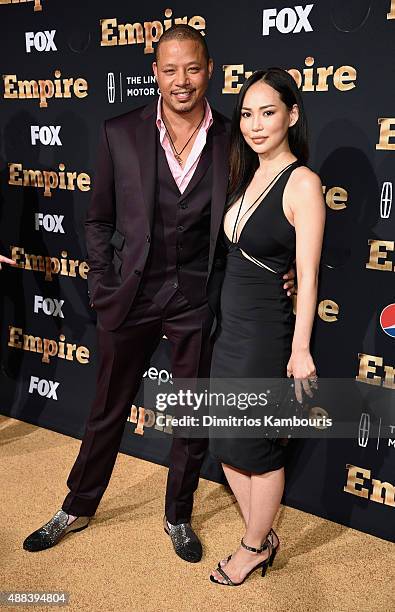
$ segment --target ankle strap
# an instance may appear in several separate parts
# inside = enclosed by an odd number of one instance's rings
[[[246,545],[242,537],[241,542],[241,546],[247,550],[258,554],[261,553],[267,549],[270,544],[270,543],[267,537],[260,548],[256,548]]]
[[[277,539],[278,541],[278,537],[274,530],[271,528],[267,536],[267,538],[273,547],[274,546],[274,542],[273,537],[275,536]]]

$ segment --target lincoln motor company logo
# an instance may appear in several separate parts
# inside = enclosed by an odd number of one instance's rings
[[[121,73],[108,72],[107,77],[107,94],[108,102],[112,104],[117,101],[122,102],[129,97],[152,96],[159,95],[159,90],[154,75],[150,74],[140,75],[124,75]]]
[[[382,219],[387,219],[390,217],[392,205],[393,195],[393,186],[392,182],[388,181],[384,181],[382,186],[380,202],[380,215]]]

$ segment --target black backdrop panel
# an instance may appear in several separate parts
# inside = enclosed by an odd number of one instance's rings
[[[80,438],[94,392],[96,359],[95,316],[88,306],[83,222],[94,178],[94,164],[100,121],[152,101],[158,92],[150,70],[156,38],[176,18],[182,18],[203,32],[216,66],[207,97],[213,106],[230,117],[238,89],[249,71],[276,65],[291,70],[302,91],[310,125],[311,143],[311,167],[321,175],[327,206],[327,227],[313,350],[321,377],[361,377],[367,385],[373,382],[366,364],[375,369],[378,384],[394,385],[394,214],[391,210],[395,153],[394,78],[395,1],[323,0],[293,6],[292,1],[208,2],[126,2],[121,0],[88,2],[41,0],[14,3],[0,0],[1,39],[0,158],[1,185],[0,216],[1,253],[13,256],[19,268],[1,270],[1,413]],[[381,419],[355,440],[299,441],[290,446],[285,503],[387,539],[393,539],[394,485],[394,443],[387,430],[394,424]],[[171,435],[150,425],[148,406],[142,426],[141,393],[125,428],[122,451],[166,465]],[[170,375],[170,347],[164,338],[146,375],[163,379]],[[219,466],[207,457],[202,475],[218,481],[222,478]]]

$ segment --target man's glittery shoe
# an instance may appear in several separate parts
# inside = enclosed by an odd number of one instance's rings
[[[77,532],[83,530],[88,526],[91,517],[78,517],[67,526],[69,515],[60,509],[51,519],[51,520],[28,536],[23,543],[23,548],[30,552],[34,552],[44,550],[55,545],[69,532]]]
[[[165,515],[163,521],[163,523],[165,532],[170,536],[175,551],[178,556],[184,560],[192,563],[199,562],[202,557],[202,546],[199,539],[191,527],[190,523],[182,523],[177,525],[173,525],[168,522]]]

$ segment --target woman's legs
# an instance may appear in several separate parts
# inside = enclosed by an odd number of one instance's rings
[[[281,502],[284,488],[284,467],[280,469],[262,474],[251,474],[250,500],[249,509],[249,518],[246,531],[244,538],[245,543],[254,547],[259,547],[270,530],[272,526]]]
[[[237,500],[246,526],[247,526],[249,517],[250,497],[251,476],[250,473],[242,471],[225,464],[222,464],[223,469],[228,482]]]
[[[246,530],[243,538],[246,545],[259,548],[270,530],[279,507],[284,489],[284,468],[262,474],[248,474],[224,465],[225,474],[240,506],[246,525]],[[250,552],[240,546],[226,565],[226,573],[233,582],[241,582],[250,570],[268,557],[270,551],[266,550],[259,554]],[[211,574],[219,581],[224,581],[223,576],[215,570]],[[224,568],[224,561],[220,565]]]

